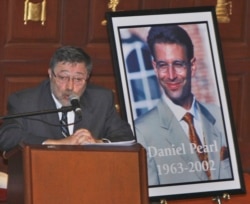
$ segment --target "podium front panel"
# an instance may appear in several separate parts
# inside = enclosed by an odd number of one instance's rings
[[[99,145],[75,146],[24,146],[23,157],[25,188],[25,204],[42,204],[47,203],[60,204],[104,203],[113,204],[124,203],[132,203],[137,204],[148,203],[147,174],[146,159],[145,150],[138,144],[129,146]]]

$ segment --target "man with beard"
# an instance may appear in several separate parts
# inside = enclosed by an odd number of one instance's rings
[[[13,94],[9,97],[8,106],[8,115],[48,110],[54,110],[71,105],[71,97],[79,99],[80,112],[77,115],[73,110],[65,113],[61,112],[56,113],[31,116],[5,120],[0,128],[0,150],[5,151],[23,143],[28,144],[61,145],[79,145],[93,143],[111,142],[133,140],[134,138],[132,131],[128,123],[122,120],[116,111],[114,104],[112,91],[107,89],[89,84],[88,80],[92,70],[92,65],[91,58],[80,48],[69,46],[65,46],[56,50],[50,61],[50,66],[48,70],[49,79],[45,80],[41,84],[34,88],[24,90]],[[62,116],[65,120],[61,120]],[[78,117],[80,115],[83,117]]]
[[[148,35],[147,40],[153,59],[152,64],[159,83],[163,91],[162,96],[157,106],[135,120],[136,137],[138,142],[142,144],[147,150],[148,166],[148,180],[150,186],[164,184],[199,182],[211,180],[226,179],[232,178],[230,163],[221,110],[218,106],[210,104],[199,103],[191,91],[191,79],[194,75],[196,70],[196,59],[194,55],[193,43],[185,30],[179,26],[175,25],[167,25],[165,26],[156,26],[151,28]]]

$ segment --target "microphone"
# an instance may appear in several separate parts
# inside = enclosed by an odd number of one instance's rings
[[[82,117],[82,115],[79,101],[79,97],[76,95],[72,95],[68,98],[70,98],[70,101],[72,106],[75,113],[79,118],[80,120]]]

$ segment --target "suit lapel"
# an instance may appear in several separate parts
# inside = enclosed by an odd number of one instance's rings
[[[74,131],[75,131],[81,128],[87,128],[87,130],[90,126],[91,122],[94,118],[93,119],[93,114],[91,114],[91,113],[88,109],[84,108],[83,110],[82,108],[82,120],[78,122],[76,121],[79,120],[79,119],[75,117],[75,121],[77,122],[74,127]]]
[[[76,130],[81,128],[85,128],[89,129],[92,123],[93,125],[93,122],[90,122],[94,120],[94,115],[91,111],[91,105],[88,101],[86,95],[89,94],[85,92],[81,98],[80,99],[80,104],[82,112],[82,120],[76,123],[74,127],[74,131],[76,131]],[[76,121],[79,119],[75,118],[75,122]]]
[[[183,144],[186,150],[190,149],[190,144],[189,140],[181,126],[176,118],[170,109],[162,103],[159,106],[159,111],[161,119],[161,134],[164,134],[164,136],[168,142],[177,147],[181,145],[179,144]],[[192,162],[196,157],[194,157],[189,154],[184,154],[180,156],[182,156],[184,161],[188,162],[191,158]]]
[[[45,114],[40,116],[44,119],[42,120],[45,121],[49,124],[53,124],[48,126],[48,132],[51,132],[54,138],[62,138],[62,133],[61,133],[59,117],[58,113],[52,113],[48,114]],[[43,98],[43,103],[40,104],[39,107],[40,110],[56,110],[56,106],[51,94],[49,83],[47,83],[45,87],[45,89],[47,90],[43,91],[43,95],[40,97]]]

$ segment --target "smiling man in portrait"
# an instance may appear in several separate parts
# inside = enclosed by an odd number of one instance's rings
[[[196,59],[194,55],[194,47],[191,39],[187,32],[181,27],[177,25],[152,26],[148,33],[147,42],[152,55],[152,62],[153,68],[163,93],[157,105],[149,111],[139,117],[135,121],[135,125],[137,141],[143,145],[147,150],[148,162],[148,177],[150,186],[164,184],[168,184],[198,182],[204,182],[211,180],[231,179],[232,175],[228,150],[221,109],[217,105],[205,103],[198,101],[192,91],[192,77],[194,77],[197,70]]]

